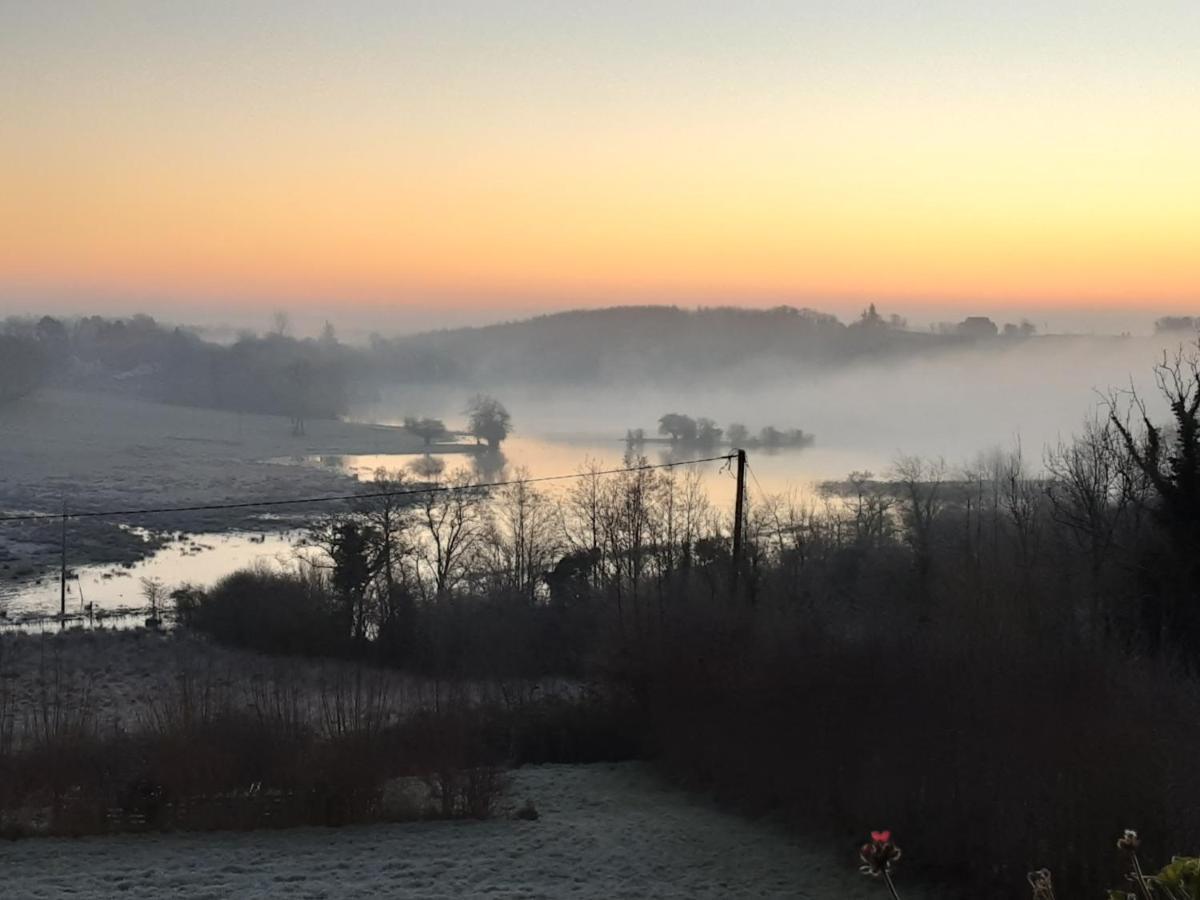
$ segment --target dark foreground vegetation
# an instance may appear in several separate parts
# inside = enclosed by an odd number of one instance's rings
[[[1021,896],[1029,870],[1052,867],[1058,897],[1100,896],[1120,871],[1111,838],[1133,822],[1152,845],[1187,850],[1200,844],[1200,552],[1200,372],[1195,359],[1179,356],[1156,370],[1169,418],[1164,425],[1137,396],[1113,395],[1108,412],[1033,466],[1017,451],[986,456],[960,472],[926,460],[902,459],[882,478],[859,472],[806,505],[752,496],[742,563],[735,573],[728,517],[710,507],[696,480],[675,470],[583,475],[556,498],[520,482],[487,494],[463,480],[420,498],[365,498],[355,510],[312,524],[309,562],[294,573],[241,572],[207,591],[183,588],[176,595],[182,626],[263,652],[358,660],[369,671],[406,670],[455,685],[513,685],[551,677],[572,688],[547,701],[474,705],[397,718],[368,741],[360,730],[307,732],[271,757],[288,720],[217,720],[211,738],[182,726],[102,741],[50,770],[80,773],[52,787],[65,798],[124,740],[122,759],[174,759],[178,771],[229,772],[200,787],[163,787],[171,796],[211,795],[223,785],[260,783],[303,797],[368,796],[391,774],[434,770],[448,758],[462,774],[534,759],[581,760],[635,754],[654,758],[666,773],[745,812],[844,837],[851,856],[865,827],[883,823],[904,836],[908,871],[972,897]],[[35,759],[57,751],[43,741],[36,756],[9,756],[10,784],[28,783]],[[148,761],[151,785],[169,781]]]
[[[634,741],[642,729],[616,717],[634,714],[582,690],[566,695],[531,684],[486,685],[463,681],[423,682],[416,688],[385,668],[355,663],[300,663],[246,671],[222,669],[189,638],[147,636],[180,646],[165,686],[148,704],[115,710],[101,703],[57,638],[25,637],[40,656],[31,670],[0,657],[6,679],[0,683],[0,835],[11,838],[39,835],[79,835],[129,831],[270,828],[438,818],[486,818],[501,811],[506,769],[525,763],[610,761],[642,755]],[[116,633],[101,637],[108,652],[138,652],[129,637]],[[32,690],[22,695],[13,680],[23,675],[32,681]],[[537,817],[529,806],[514,811],[518,817]],[[12,655],[14,643],[0,643]]]

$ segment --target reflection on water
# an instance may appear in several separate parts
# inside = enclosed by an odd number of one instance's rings
[[[185,583],[207,587],[236,569],[263,564],[273,565],[287,563],[294,559],[294,532],[259,533],[195,534],[171,543],[141,562],[127,566],[109,564],[72,566],[70,570],[75,577],[67,579],[66,612],[70,615],[82,615],[90,609],[94,616],[112,616],[145,607],[141,578],[159,578],[169,591]],[[60,581],[51,575],[38,583],[0,589],[0,603],[9,621],[19,621],[22,617],[58,614],[60,606]]]
[[[464,470],[476,481],[506,480],[524,472],[530,479],[573,474],[593,464],[605,470],[623,467],[628,446],[623,439],[576,437],[549,438],[515,435],[504,442],[502,452],[487,451],[438,453],[436,448],[425,454],[378,454],[298,457],[285,461],[297,464],[329,466],[334,459],[341,468],[363,480],[371,480],[377,471],[404,471],[409,477],[425,480],[452,476]],[[747,489],[751,492],[803,495],[811,491],[814,482],[842,478],[855,469],[882,471],[880,460],[863,453],[827,449],[817,446],[801,449],[760,449],[749,451],[748,458],[753,476]],[[652,465],[673,464],[731,453],[731,448],[683,448],[666,443],[649,442],[635,449]],[[733,505],[736,479],[730,467],[718,461],[695,465],[712,503]],[[692,467],[679,466],[680,475]]]

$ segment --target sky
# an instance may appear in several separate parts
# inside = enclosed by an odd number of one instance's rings
[[[381,322],[449,324],[573,307],[629,303],[804,305],[848,314],[868,301],[925,321],[965,314],[1148,316],[1200,308],[1200,3],[904,2],[454,2],[73,2],[0,0],[0,305],[7,311],[149,312],[244,319],[286,308],[298,316],[357,315]]]

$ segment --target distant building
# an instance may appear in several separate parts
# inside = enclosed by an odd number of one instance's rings
[[[998,335],[998,327],[988,316],[969,316],[957,325],[957,334],[973,338],[981,338],[994,337]]]

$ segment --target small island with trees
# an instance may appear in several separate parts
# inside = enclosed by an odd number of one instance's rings
[[[447,427],[443,420],[427,417],[405,416],[401,429],[422,439],[424,448],[433,448],[436,444],[439,449],[458,448],[457,438],[463,436],[474,437],[477,446],[485,446],[489,452],[498,452],[502,441],[508,437],[512,430],[511,415],[501,402],[488,395],[477,394],[468,401],[465,413],[468,418],[466,431],[456,432]]]
[[[782,430],[770,424],[753,433],[743,423],[732,423],[723,429],[713,419],[704,417],[693,418],[687,415],[671,412],[660,417],[658,421],[658,437],[649,437],[642,428],[630,429],[626,432],[625,441],[631,448],[651,443],[665,443],[678,447],[708,448],[726,446],[742,449],[798,449],[813,446],[814,436],[797,428]]]

